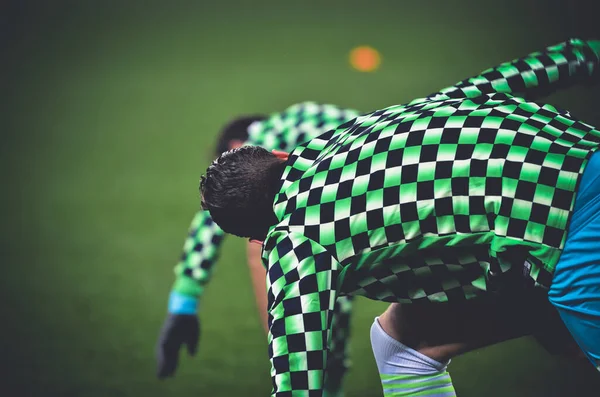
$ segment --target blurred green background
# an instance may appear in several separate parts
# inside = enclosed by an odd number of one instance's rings
[[[312,100],[367,110],[405,102],[430,93],[496,64],[564,40],[568,35],[590,26],[589,2],[545,1],[401,1],[309,0],[298,2],[225,0],[212,2],[93,1],[1,2],[2,85],[1,150],[2,205],[0,299],[0,397],[50,396],[266,396],[270,390],[265,337],[259,323],[250,286],[243,240],[228,238],[214,278],[201,303],[203,327],[199,356],[183,358],[176,378],[164,381],[155,380],[154,346],[164,315],[175,266],[192,216],[199,207],[197,180],[206,168],[218,129],[236,114],[279,111],[298,101]],[[600,390],[600,377],[590,366],[554,359],[530,339],[525,338],[455,358],[450,368],[459,396],[550,396],[593,395]],[[367,335],[372,320],[386,305],[359,299],[354,317],[352,347],[354,365],[346,384],[347,397],[380,395],[378,378]],[[554,95],[547,100],[598,126],[600,89],[579,87]],[[349,49],[366,43],[380,50],[384,61],[376,73],[360,73],[349,68]]]

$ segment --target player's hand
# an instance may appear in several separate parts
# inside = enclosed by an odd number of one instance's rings
[[[157,377],[162,379],[168,377],[173,376],[177,368],[180,350],[185,345],[189,354],[192,356],[196,355],[200,333],[200,322],[196,313],[197,301],[195,298],[181,295],[175,292],[171,293],[169,305],[169,313],[161,329],[156,349],[157,359]]]

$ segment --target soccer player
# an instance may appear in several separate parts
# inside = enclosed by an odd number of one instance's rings
[[[162,328],[157,346],[158,358],[158,368],[157,375],[161,378],[173,375],[176,369],[180,348],[186,344],[190,354],[195,354],[199,337],[198,305],[203,292],[211,278],[224,235],[223,231],[214,223],[207,211],[199,211],[193,219],[188,237],[185,242],[182,257],[175,270],[177,277],[171,292],[168,307],[168,315]],[[266,148],[290,151],[298,145],[358,116],[358,112],[350,109],[342,109],[333,105],[304,102],[292,106],[283,111],[269,116],[259,115],[239,117],[225,126],[220,135],[216,149],[217,155],[246,143],[261,146]],[[334,396],[341,395],[342,380],[348,364],[347,350],[352,302],[352,297],[340,297],[333,310],[336,329],[332,338],[332,359],[328,366],[327,395]],[[251,271],[258,309],[265,328],[267,330],[267,305],[265,272],[260,255],[260,247],[248,244],[248,261]]]
[[[437,303],[439,319],[430,319],[431,326],[450,328],[449,337],[432,342],[417,335],[410,343],[406,342],[402,309],[412,312],[411,305],[392,304],[372,325],[371,342],[386,395],[455,395],[445,368],[449,359],[458,354],[503,340],[494,335],[495,316],[512,321],[499,304],[471,332],[460,323],[496,293],[501,296],[527,297],[537,287],[549,289],[548,296],[586,356],[597,366],[600,358],[600,253],[597,249],[600,233],[600,155],[592,156],[600,144],[600,131],[574,118],[569,112],[531,100],[564,85],[599,79],[600,42],[573,39],[492,69],[425,98],[363,115],[296,148],[290,155],[248,146],[222,154],[208,169],[201,182],[202,204],[225,232],[263,242],[263,260],[267,267],[269,311],[269,348],[274,396],[320,396],[328,339],[332,328],[331,313],[338,296],[360,295],[377,300],[411,304]]]

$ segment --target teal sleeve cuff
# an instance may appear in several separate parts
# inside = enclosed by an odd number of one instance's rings
[[[172,291],[169,297],[168,312],[174,314],[185,314],[190,315],[197,314],[198,308],[198,300],[197,298],[182,294],[175,291]]]

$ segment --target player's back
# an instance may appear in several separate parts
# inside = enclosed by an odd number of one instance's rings
[[[337,127],[341,124],[357,117],[360,113],[356,110],[343,108],[329,104],[321,104],[310,101],[306,101],[289,106],[284,111],[270,114],[266,119],[255,122],[248,127],[248,144],[264,147],[269,150],[291,151],[300,144],[316,137],[329,130]]]
[[[444,272],[463,271],[471,264],[475,268],[487,261],[490,271],[503,271],[516,261],[530,261],[536,268],[532,277],[542,284],[546,284],[562,248],[573,203],[575,189],[589,153],[597,148],[600,141],[600,132],[547,105],[541,105],[503,94],[492,94],[470,99],[453,99],[392,107],[362,116],[310,141],[293,151],[283,176],[281,190],[275,201],[275,212],[280,222],[274,229],[302,234],[325,248],[339,263],[359,271],[363,268],[371,270],[391,258],[396,269],[390,273],[390,277],[403,270],[413,272],[437,263]],[[480,247],[466,253],[464,246]],[[475,282],[480,272],[471,276]]]

